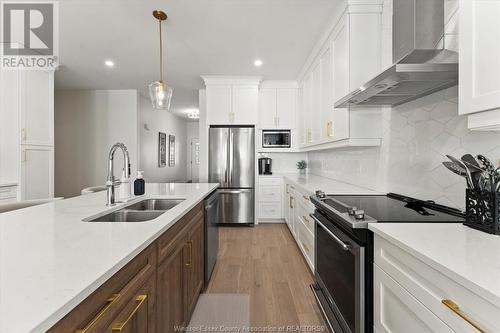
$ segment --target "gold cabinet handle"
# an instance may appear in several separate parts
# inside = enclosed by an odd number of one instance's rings
[[[192,254],[193,240],[187,240],[186,243],[188,247],[188,259],[186,263],[187,268],[188,267],[192,266]]]
[[[146,294],[142,295],[138,295],[134,301],[138,302],[136,306],[126,319],[122,322],[116,323],[112,325],[112,331],[122,331],[126,326],[139,309],[146,300],[147,299],[147,295]]]
[[[106,304],[98,313],[83,329],[79,329],[74,332],[76,333],[85,333],[89,331],[102,317],[113,304],[117,301],[120,296],[120,294],[112,294],[107,300]]]
[[[329,137],[333,137],[333,123],[334,122],[330,121],[328,122],[327,123],[327,136]]]
[[[309,221],[310,222],[306,216],[303,216],[303,219],[305,223],[309,225]]]
[[[22,128],[21,131],[21,141],[24,141],[22,142],[26,141],[27,136],[27,132],[26,128]]]
[[[310,201],[309,197],[305,196],[304,194],[303,197],[306,201]]]
[[[305,243],[302,242],[302,244],[304,248],[306,251],[306,252],[310,252],[309,248],[308,247]]]
[[[460,308],[458,304],[457,304],[453,301],[449,299],[443,299],[441,302],[460,317],[470,324],[472,326],[477,330],[482,333],[486,333],[486,331],[482,328],[472,319],[467,316]]]

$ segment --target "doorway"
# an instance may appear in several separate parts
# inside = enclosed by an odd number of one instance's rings
[[[199,138],[197,137],[192,137],[190,140],[190,163],[188,167],[188,179],[192,182],[194,183],[199,182],[199,176],[200,154],[200,147]]]

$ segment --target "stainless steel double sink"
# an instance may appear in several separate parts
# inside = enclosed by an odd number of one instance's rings
[[[95,216],[84,219],[85,222],[142,222],[152,220],[181,203],[185,199],[146,199],[141,201],[134,203],[112,212],[102,215]]]

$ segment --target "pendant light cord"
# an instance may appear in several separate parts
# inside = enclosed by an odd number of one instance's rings
[[[160,47],[159,53],[160,55],[160,82],[163,82],[163,60],[162,41],[162,30],[161,25],[162,21],[160,20],[158,20],[159,24],[159,29]]]

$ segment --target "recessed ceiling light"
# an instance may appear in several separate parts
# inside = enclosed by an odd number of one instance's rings
[[[263,61],[260,59],[256,59],[254,62],[254,66],[259,67],[263,65]]]
[[[108,67],[114,67],[115,64],[114,61],[110,60],[105,60],[104,64]]]

